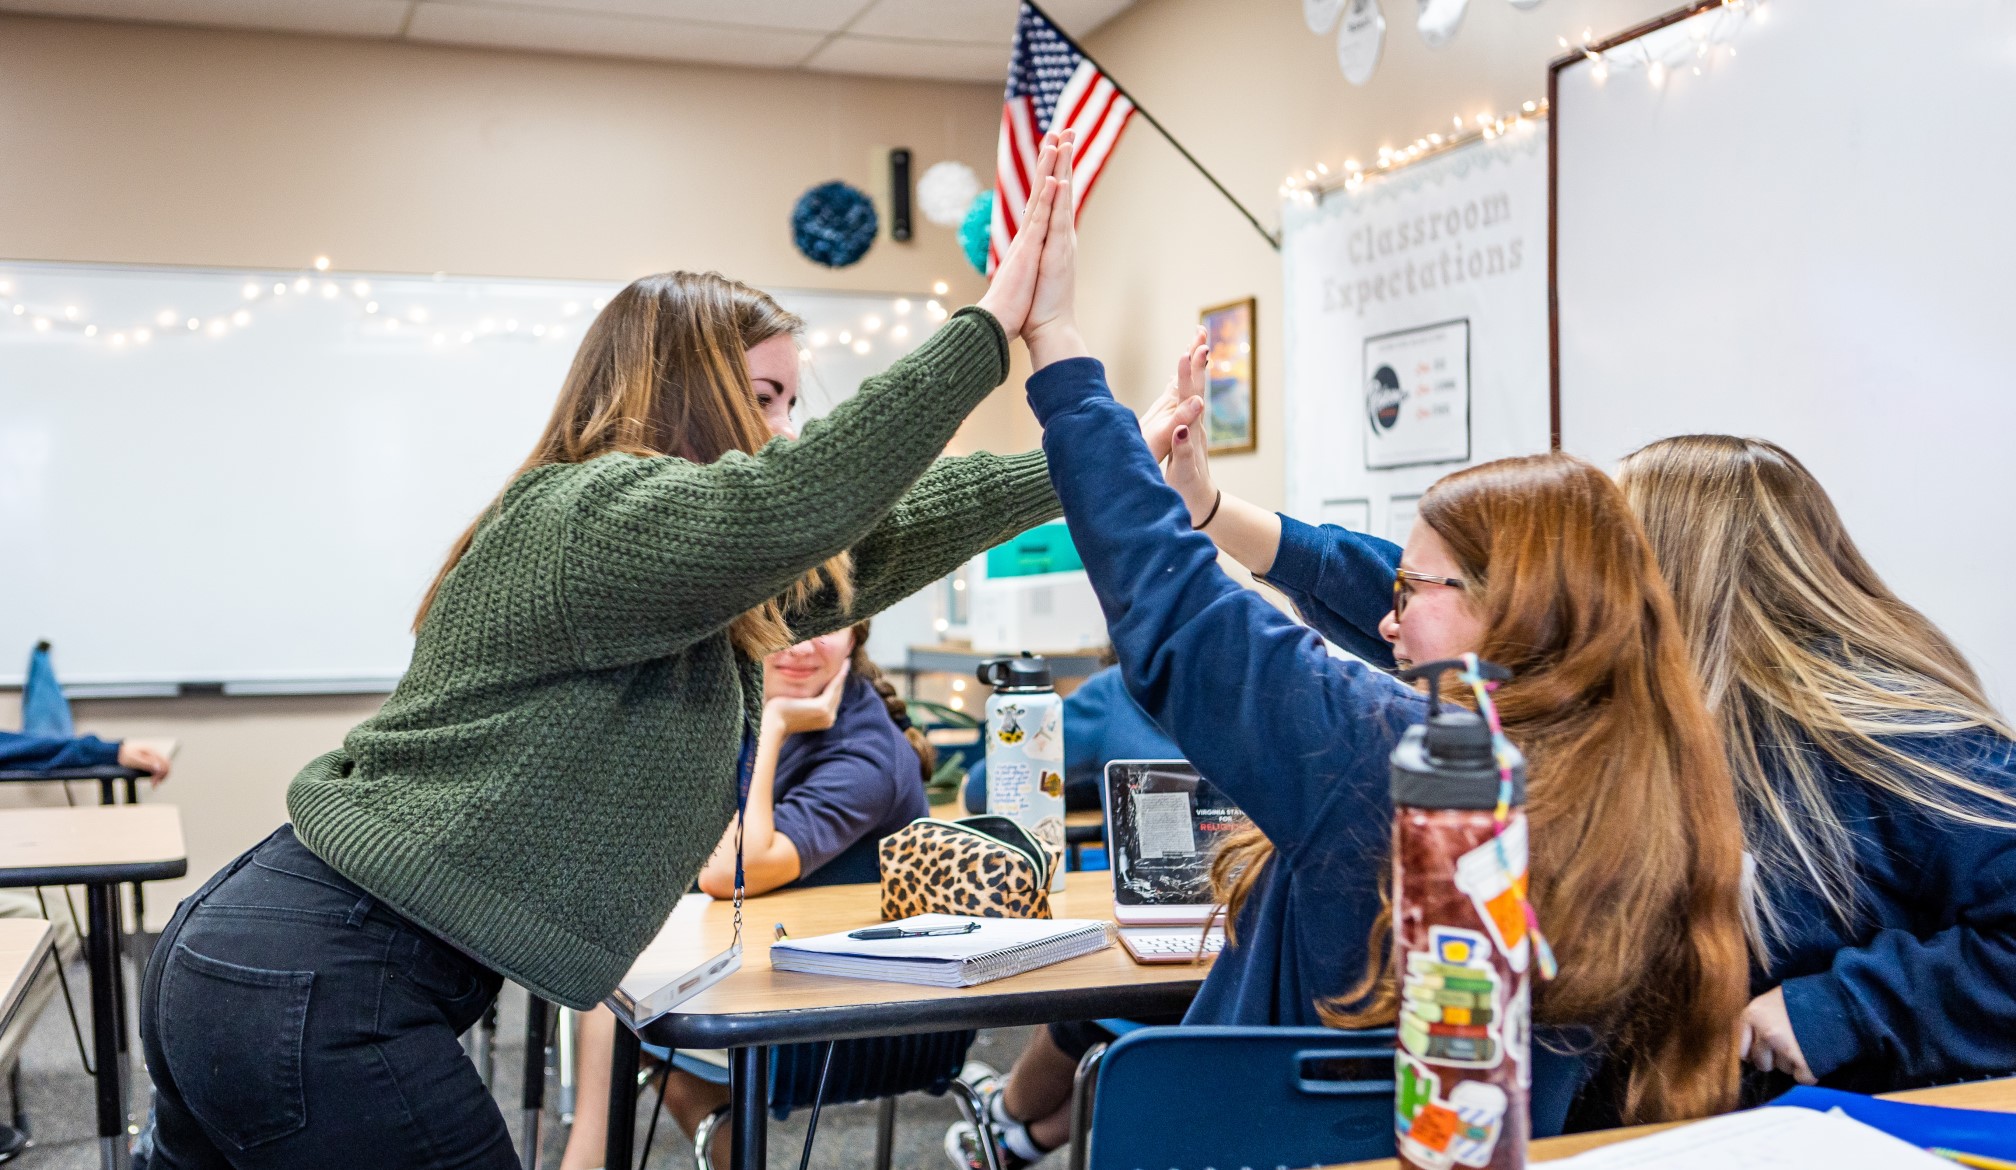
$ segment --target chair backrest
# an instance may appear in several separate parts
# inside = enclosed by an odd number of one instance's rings
[[[827,1105],[874,1100],[916,1091],[942,1095],[962,1068],[976,1032],[968,1031],[878,1037],[840,1041],[836,1044],[825,1096]],[[816,1094],[826,1045],[822,1043],[799,1043],[772,1048],[770,1107],[773,1117],[783,1121],[794,1109],[809,1108]]]
[[[1089,1170],[1171,1170],[1299,1168],[1391,1156],[1394,1151],[1393,1031],[1342,1032],[1324,1028],[1183,1026],[1141,1028],[1115,1040],[1100,1063],[1092,1116]]]

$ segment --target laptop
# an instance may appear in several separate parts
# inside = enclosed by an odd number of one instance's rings
[[[1216,954],[1226,942],[1219,907],[1211,897],[1209,871],[1212,854],[1220,841],[1247,823],[1245,815],[1186,760],[1117,760],[1107,764],[1102,789],[1114,898],[1114,916],[1122,944],[1138,963],[1178,963]]]

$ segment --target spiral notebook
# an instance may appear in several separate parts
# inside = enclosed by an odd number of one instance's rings
[[[778,970],[949,987],[967,987],[994,981],[1100,950],[1111,944],[1109,924],[1103,920],[971,918],[928,913],[887,924],[913,930],[950,927],[976,921],[980,927],[968,934],[866,941],[850,938],[847,932],[776,942],[770,949],[771,966]]]

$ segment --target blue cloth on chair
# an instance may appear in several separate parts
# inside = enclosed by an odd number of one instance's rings
[[[914,1092],[942,1095],[961,1069],[976,1033],[969,1031],[845,1040],[836,1044],[825,1099],[827,1105],[874,1100]],[[817,1091],[826,1046],[822,1043],[803,1043],[774,1047],[770,1054],[770,1111],[775,1120],[785,1120],[793,1110],[810,1107]],[[730,1070],[681,1052],[668,1055],[673,1066],[711,1083],[726,1085]],[[662,1060],[668,1059],[667,1049],[647,1044],[643,1049]]]
[[[47,642],[37,644],[30,656],[21,699],[22,731],[25,735],[59,739],[74,738],[75,732],[71,710],[56,678]]]

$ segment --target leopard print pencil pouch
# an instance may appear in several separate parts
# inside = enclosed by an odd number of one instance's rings
[[[883,839],[879,847],[881,878],[881,915],[886,921],[930,913],[1009,918],[1052,918],[1047,889],[1051,878],[1050,854],[1024,827],[1006,817],[985,815],[956,820],[920,819]]]

